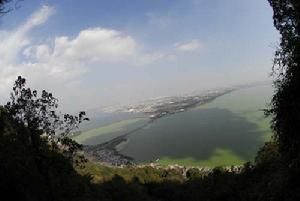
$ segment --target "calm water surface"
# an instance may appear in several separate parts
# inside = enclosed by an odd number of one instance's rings
[[[186,159],[191,159],[198,164],[212,166],[216,165],[239,164],[245,161],[253,160],[257,152],[264,142],[270,138],[269,120],[264,117],[262,110],[266,108],[273,91],[271,86],[260,86],[258,87],[246,88],[224,95],[209,103],[184,112],[164,117],[131,134],[127,138],[127,142],[121,144],[116,148],[122,153],[132,157],[138,162],[147,162],[158,159],[167,163],[182,162],[182,164],[189,163]],[[137,128],[148,123],[148,119],[144,116],[138,115],[127,115],[119,116],[115,113],[108,125],[96,126],[97,122],[95,122],[95,128],[86,132],[76,139],[83,144],[100,144]],[[102,117],[99,122],[105,122]]]
[[[266,108],[266,106],[270,99],[273,89],[269,86],[256,87],[239,90],[223,96],[210,103],[185,112],[172,115],[163,118],[150,124],[145,128],[129,136],[127,144],[123,145],[120,152],[135,158],[137,162],[144,162],[166,157],[173,159],[183,159],[189,157],[201,161],[209,159],[218,150],[226,150],[245,161],[252,160],[259,148],[269,136],[270,132],[268,120],[264,118],[262,110]]]

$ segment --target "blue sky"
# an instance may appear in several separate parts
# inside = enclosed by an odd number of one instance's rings
[[[0,101],[4,102],[16,76],[21,75],[25,76],[32,87],[43,88],[53,91],[61,101],[62,106],[68,110],[96,108],[104,106],[132,102],[158,96],[175,95],[195,91],[270,79],[269,75],[271,71],[273,53],[278,40],[278,35],[272,24],[272,11],[266,0],[149,0],[92,0],[86,1],[64,0],[26,0],[18,4],[18,8],[1,18],[0,31],[0,85]]]

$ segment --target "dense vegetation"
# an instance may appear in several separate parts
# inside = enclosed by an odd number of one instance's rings
[[[36,91],[25,87],[26,80],[20,76],[16,81],[11,96],[11,101],[5,105],[0,107],[0,184],[1,200],[26,200],[30,201],[41,200],[149,200],[231,200],[300,200],[300,183],[298,179],[300,174],[300,138],[299,134],[300,126],[300,99],[299,95],[300,77],[300,2],[296,0],[269,0],[274,12],[274,24],[281,34],[281,42],[275,56],[274,69],[276,91],[271,104],[271,108],[266,112],[273,118],[272,125],[274,132],[274,137],[272,141],[265,144],[259,152],[253,165],[246,163],[241,173],[237,173],[225,171],[221,168],[215,168],[210,174],[203,174],[196,169],[190,170],[185,178],[177,171],[161,170],[149,167],[141,168],[128,167],[123,169],[106,167],[87,162],[79,155],[81,146],[67,137],[83,120],[87,120],[84,112],[80,112],[78,116],[57,114],[57,101],[50,93],[43,91],[40,97]],[[0,12],[6,11],[2,4],[6,1],[0,1]]]
[[[281,35],[280,46],[276,52],[274,63],[274,70],[276,78],[275,84],[276,92],[272,101],[272,108],[268,111],[273,117],[273,127],[275,140],[279,147],[279,151],[282,159],[288,168],[289,172],[289,178],[290,184],[289,188],[294,189],[294,191],[300,191],[299,181],[296,178],[300,176],[300,137],[299,133],[300,129],[300,94],[299,96],[300,88],[300,4],[299,0],[269,0],[270,3],[274,11],[274,25]]]

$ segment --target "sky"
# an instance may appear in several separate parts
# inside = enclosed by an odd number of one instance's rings
[[[52,92],[60,101],[61,107],[68,111],[86,110],[121,104],[127,104],[159,96],[168,96],[253,82],[271,80],[270,76],[274,51],[278,44],[279,36],[272,24],[272,11],[266,0],[117,0],[90,0],[86,1],[64,0],[24,0],[15,5],[7,5],[13,10],[0,18],[0,103],[4,104],[8,99],[14,81],[19,74],[27,79],[28,86],[40,90],[45,89]]]

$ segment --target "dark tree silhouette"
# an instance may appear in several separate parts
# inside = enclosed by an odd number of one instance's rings
[[[80,123],[89,119],[85,117],[86,113],[82,111],[76,116],[68,114],[60,115],[57,110],[58,106],[58,101],[52,94],[44,90],[42,91],[41,96],[38,96],[38,92],[29,88],[26,88],[26,79],[19,76],[15,82],[11,96],[11,100],[4,107],[12,118],[20,125],[26,127],[29,131],[28,141],[35,150],[39,152],[43,140],[47,141],[53,150],[58,150],[63,151],[68,157],[73,158],[74,154],[83,146],[68,138],[68,136],[73,130],[77,129]]]
[[[85,158],[78,153],[82,146],[71,139],[67,137],[83,121],[88,120],[85,116],[85,112],[81,112],[76,116],[67,114],[61,115],[57,112],[57,100],[51,93],[44,91],[40,94],[36,91],[26,87],[26,80],[19,76],[15,82],[11,96],[11,100],[5,105],[0,107],[0,185],[1,199],[10,200],[82,200],[88,195],[79,195],[79,189],[89,188],[89,178],[83,177],[77,174],[73,166],[82,167]]]
[[[279,146],[279,150],[289,167],[300,170],[300,93],[300,16],[300,0],[269,0],[270,3],[274,11],[274,25],[281,35],[280,45],[275,54],[273,71],[276,78],[274,83],[276,90],[276,92],[272,100],[272,104],[269,112],[273,117],[272,127],[275,132],[275,138]]]

